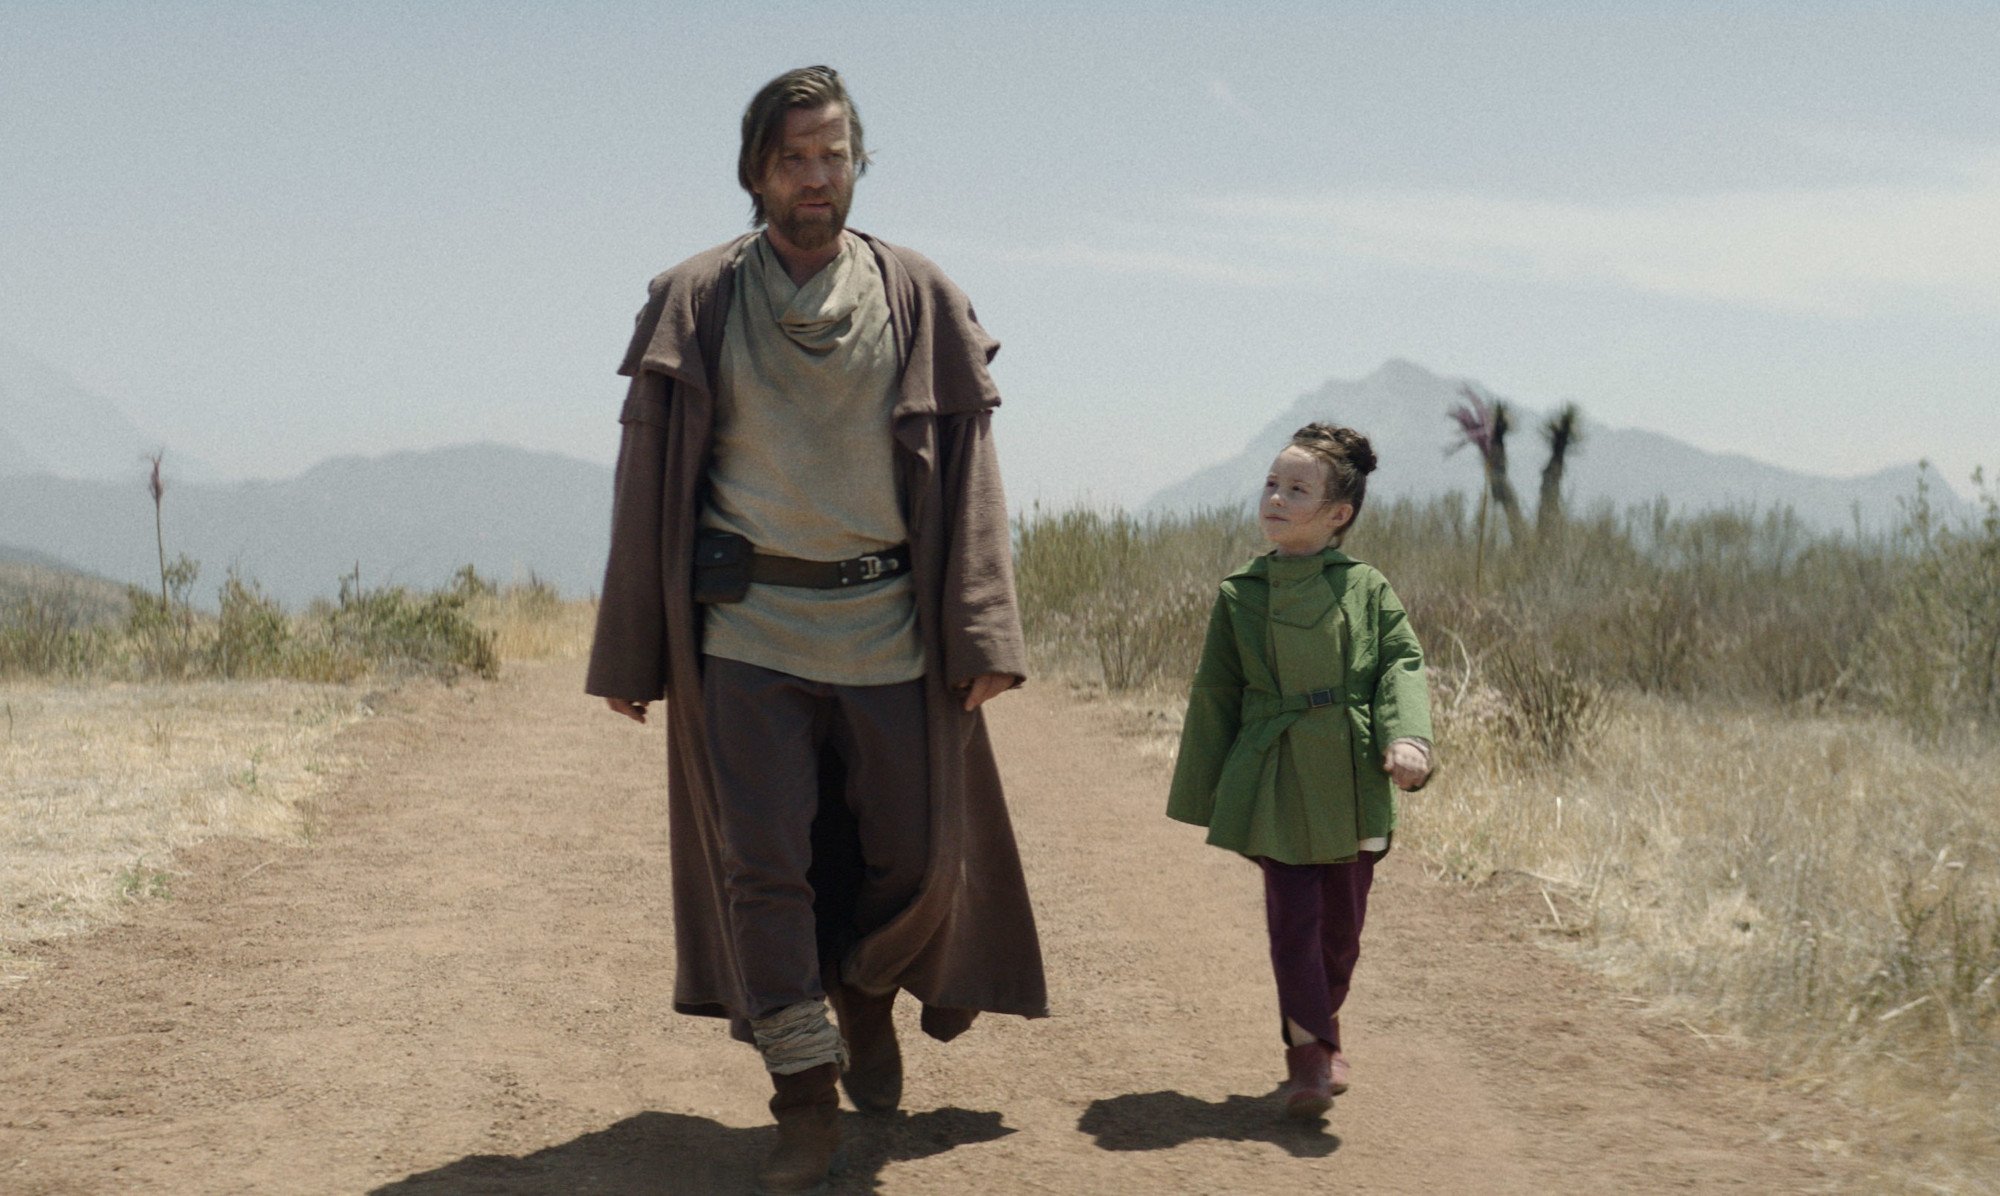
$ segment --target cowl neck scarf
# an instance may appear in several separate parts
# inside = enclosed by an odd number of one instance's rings
[[[794,284],[767,238],[760,235],[755,242],[762,298],[772,322],[797,346],[817,356],[829,355],[855,334],[857,309],[871,297],[881,300],[881,286],[870,286],[872,272],[858,258],[863,249],[858,239],[843,231],[838,255],[802,286]]]

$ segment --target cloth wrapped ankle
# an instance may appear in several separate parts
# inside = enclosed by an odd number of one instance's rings
[[[796,1003],[764,1018],[752,1019],[751,1024],[755,1043],[769,1072],[776,1075],[793,1075],[826,1063],[835,1063],[844,1069],[847,1064],[847,1051],[840,1033],[828,1018],[825,1001],[815,1000]]]

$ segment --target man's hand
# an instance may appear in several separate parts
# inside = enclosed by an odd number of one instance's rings
[[[987,674],[976,678],[962,689],[965,694],[964,709],[969,712],[975,710],[986,701],[1014,687],[1016,679],[1012,674]]]
[[[1383,771],[1389,774],[1395,786],[1407,791],[1413,790],[1424,782],[1430,770],[1427,756],[1421,747],[1415,743],[1407,741],[1398,741],[1391,744],[1383,759]]]
[[[634,721],[642,724],[646,722],[646,702],[635,702],[615,697],[606,697],[604,701],[609,709]]]

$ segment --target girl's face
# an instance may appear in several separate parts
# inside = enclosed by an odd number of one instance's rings
[[[1348,502],[1329,503],[1325,496],[1326,467],[1303,448],[1288,446],[1275,458],[1265,484],[1260,509],[1260,527],[1265,538],[1280,555],[1309,555],[1324,550],[1355,516],[1354,505]]]

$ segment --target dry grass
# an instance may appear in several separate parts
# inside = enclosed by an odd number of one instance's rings
[[[268,679],[132,681],[90,676],[0,679],[0,892],[0,985],[17,981],[34,969],[36,944],[118,918],[137,901],[172,898],[177,850],[211,837],[230,834],[293,843],[312,833],[314,802],[334,777],[355,763],[338,755],[339,730],[370,714],[382,695],[354,684]],[[528,585],[461,585],[466,614],[503,661],[574,655],[587,647],[596,603],[562,600],[553,589],[531,581]],[[391,687],[439,683],[391,662],[350,674]]]
[[[1449,768],[1423,795],[1405,802],[1404,838],[1449,876],[1470,880],[1513,871],[1539,885],[1546,901],[1547,930],[1702,1032],[1746,1034],[1771,1047],[1794,1079],[1831,1082],[1876,1115],[1885,1181],[1920,1189],[1930,1180],[1957,1191],[1976,1177],[2000,1175],[2000,833],[2000,749],[1927,749],[1887,719],[1833,716],[1770,716],[1633,696],[1613,700],[1602,727],[1561,766],[1526,754],[1507,729],[1504,699],[1476,685],[1440,693],[1440,740],[1449,746]]]
[[[593,633],[597,609],[596,600],[563,600],[550,588],[533,584],[508,587],[476,596],[469,605],[469,614],[476,625],[493,636],[493,644],[502,662],[547,659],[580,655],[588,651]]]
[[[222,833],[292,841],[308,831],[313,799],[343,762],[332,750],[337,731],[369,713],[368,696],[347,687],[286,682],[54,685],[36,682],[0,683],[0,842],[8,846],[0,861],[0,983],[18,979],[30,968],[33,944],[113,918],[132,901],[172,895],[175,850]]]

